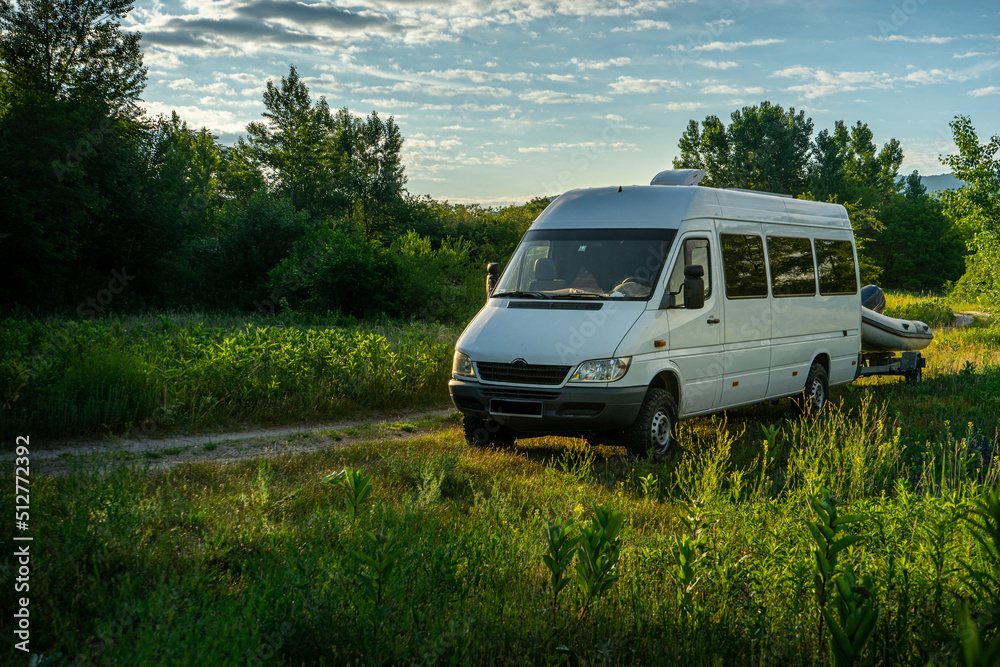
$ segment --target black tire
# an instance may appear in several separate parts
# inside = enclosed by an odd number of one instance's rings
[[[814,362],[809,372],[801,395],[798,400],[799,408],[802,414],[816,416],[823,412],[829,399],[828,375],[825,369],[821,364]]]
[[[635,422],[623,434],[624,443],[630,454],[643,457],[651,448],[657,460],[664,458],[676,450],[676,426],[678,418],[678,412],[675,398],[667,390],[653,388],[648,390]]]
[[[492,420],[485,420],[481,418],[468,415],[463,415],[463,429],[466,441],[469,446],[479,448],[508,448],[514,445],[516,437],[514,432],[507,427]]]
[[[906,373],[905,380],[907,384],[918,384],[922,382],[922,368],[918,366],[918,367]]]

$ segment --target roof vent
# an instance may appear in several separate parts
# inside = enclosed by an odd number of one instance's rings
[[[667,170],[659,172],[651,181],[649,185],[665,185],[692,186],[696,185],[704,178],[706,174],[704,170],[696,169],[684,169],[680,170]]]

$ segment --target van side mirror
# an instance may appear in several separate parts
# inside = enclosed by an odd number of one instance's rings
[[[666,292],[661,300],[660,309],[669,309],[679,307],[676,297],[683,292],[683,304],[686,309],[701,309],[704,305],[704,267],[700,265],[687,265],[684,270],[685,280],[676,292]]]
[[[685,279],[683,288],[684,294],[684,307],[689,310],[694,310],[704,308],[704,268],[700,265],[687,265],[684,270]]]
[[[486,287],[487,293],[487,298],[489,298],[495,288],[499,278],[500,267],[500,263],[487,263],[487,283]]]

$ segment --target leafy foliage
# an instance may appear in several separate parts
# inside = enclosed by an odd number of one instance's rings
[[[966,116],[957,116],[950,124],[958,153],[942,158],[942,162],[951,168],[955,177],[965,181],[965,185],[956,190],[945,191],[942,196],[947,214],[966,236],[970,252],[967,261],[967,272],[963,279],[965,296],[975,297],[981,294],[993,301],[1000,300],[1000,224],[1000,142],[1000,136],[994,135],[987,143],[981,144],[971,119]]]
[[[6,84],[18,89],[41,93],[53,99],[67,99],[75,102],[98,101],[107,106],[116,117],[135,118],[140,113],[136,103],[146,83],[146,70],[143,66],[139,32],[121,30],[120,22],[133,8],[133,0],[0,0],[0,66],[6,77]]]

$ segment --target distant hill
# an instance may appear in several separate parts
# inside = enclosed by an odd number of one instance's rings
[[[950,189],[956,189],[964,185],[964,182],[956,178],[950,173],[935,175],[921,176],[921,182],[926,187],[929,194],[943,190]]]

